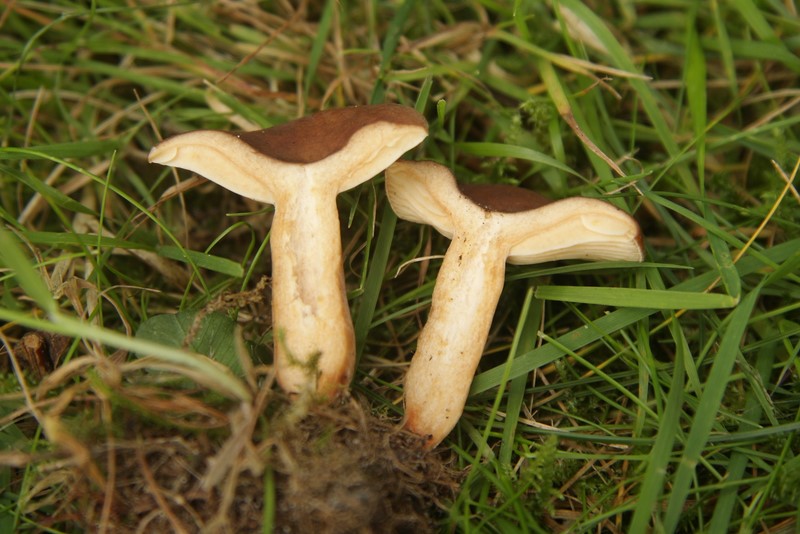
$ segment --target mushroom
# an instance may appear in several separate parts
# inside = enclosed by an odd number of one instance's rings
[[[450,170],[438,163],[399,161],[386,170],[386,192],[392,208],[400,218],[433,226],[451,241],[436,279],[429,316],[420,336],[404,383],[405,427],[427,439],[426,446],[433,449],[453,428],[462,413],[473,377],[483,351],[504,281],[505,263],[528,264],[564,259],[643,261],[641,229],[632,217],[604,201],[579,197],[551,201],[529,190],[506,185],[458,185]]]
[[[240,195],[275,206],[271,229],[272,285],[272,311],[276,378],[281,387],[292,395],[311,390],[324,398],[334,398],[351,380],[355,363],[355,345],[353,327],[345,290],[339,221],[336,196],[376,175],[427,136],[427,123],[422,115],[410,108],[393,103],[332,109],[267,129],[243,133],[202,130],[177,135],[158,144],[149,153],[149,162],[191,170]]]

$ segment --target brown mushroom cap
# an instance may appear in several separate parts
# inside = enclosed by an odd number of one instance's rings
[[[504,184],[457,184],[459,191],[474,203],[487,211],[492,211],[502,213],[515,213],[539,208],[554,201],[531,190]]]
[[[148,158],[150,162],[191,170],[243,196],[273,205],[288,190],[296,188],[296,180],[311,180],[320,188],[330,188],[336,193],[349,189],[376,175],[397,159],[398,155],[421,142],[427,134],[427,123],[423,116],[411,108],[395,104],[381,104],[328,110],[274,127],[253,132],[237,133],[215,130],[200,130],[177,135],[162,141],[151,150]]]
[[[427,130],[425,118],[411,108],[395,104],[379,104],[379,105],[338,108],[322,111],[309,116],[266,129],[237,134],[233,134],[259,152],[273,159],[288,163],[308,164],[322,160],[340,151],[345,147],[356,132],[372,124],[380,122],[417,127]]]
[[[538,263],[563,259],[643,261],[641,230],[630,215],[602,200],[580,197],[574,197],[552,201],[527,189],[504,185],[459,185],[449,168],[433,162],[398,161],[387,170],[386,190],[389,200],[397,216],[410,221],[432,225],[445,236],[452,237],[456,228],[467,228],[479,221],[489,221],[504,228],[498,238],[508,250],[507,262],[518,264]]]

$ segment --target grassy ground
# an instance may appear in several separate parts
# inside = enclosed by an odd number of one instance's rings
[[[269,530],[271,526],[328,532],[386,530],[633,532],[798,532],[800,515],[800,195],[793,184],[800,156],[800,19],[791,0],[712,1],[324,2],[195,2],[9,2],[0,7],[0,183],[1,337],[9,361],[0,394],[0,531]],[[454,432],[431,455],[417,452],[413,438],[393,431],[402,414],[402,377],[430,302],[432,285],[448,240],[428,228],[397,220],[386,202],[380,177],[339,197],[347,281],[360,361],[351,399],[331,408],[287,402],[271,383],[268,234],[271,209],[145,161],[147,152],[163,136],[204,127],[237,130],[269,127],[323,108],[385,101],[415,106],[430,122],[430,137],[408,157],[443,161],[464,181],[515,183],[554,196],[601,196],[636,215],[646,236],[647,261],[641,265],[566,263],[508,268],[507,282],[465,414]],[[180,348],[185,343],[234,369],[230,374]]]

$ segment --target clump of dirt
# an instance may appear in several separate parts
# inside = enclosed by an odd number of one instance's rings
[[[276,450],[280,486],[276,517],[277,530],[289,532],[426,532],[431,530],[437,506],[452,497],[456,486],[453,474],[446,469],[437,456],[421,451],[423,439],[396,430],[392,424],[372,417],[352,403],[346,410],[322,409],[287,432]]]
[[[422,451],[420,438],[398,429],[396,423],[374,416],[353,398],[334,406],[298,407],[272,393],[265,409],[231,413],[228,428],[189,433],[165,426],[151,425],[134,411],[126,413],[122,435],[86,447],[88,459],[51,463],[40,470],[42,481],[57,481],[58,491],[40,497],[49,506],[33,506],[41,510],[30,515],[42,525],[93,532],[261,532],[263,520],[271,521],[275,532],[331,533],[366,532],[432,532],[447,502],[454,497],[459,478],[436,453]]]

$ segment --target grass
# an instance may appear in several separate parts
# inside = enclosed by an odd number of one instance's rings
[[[0,9],[0,219],[0,339],[9,354],[0,392],[0,531],[130,530],[147,524],[176,531],[275,528],[308,520],[326,533],[375,526],[376,496],[402,487],[395,511],[420,516],[394,527],[472,532],[793,532],[800,528],[800,196],[797,191],[800,19],[792,2],[593,2],[341,2],[269,3],[267,8],[244,2],[14,2]],[[430,121],[430,136],[407,157],[445,162],[463,181],[512,183],[558,198],[573,195],[601,197],[634,214],[644,229],[647,256],[644,264],[571,263],[508,267],[506,285],[464,415],[453,433],[431,455],[409,456],[414,440],[391,430],[402,416],[402,378],[430,303],[433,282],[448,241],[429,228],[398,220],[387,204],[381,177],[339,196],[347,287],[356,330],[359,365],[350,400],[332,409],[287,402],[271,382],[269,296],[269,208],[146,162],[146,153],[161,137],[202,127],[235,130],[267,127],[325,108],[385,101],[414,106]],[[144,338],[135,332],[178,314],[199,319],[215,312],[201,343],[178,339],[198,326]],[[330,509],[332,494],[357,494],[362,504],[335,502],[364,523],[342,523]],[[358,478],[352,466],[369,464],[385,480]],[[354,459],[343,439],[368,443]],[[294,517],[310,502],[317,511]],[[375,432],[360,423],[374,419]]]

